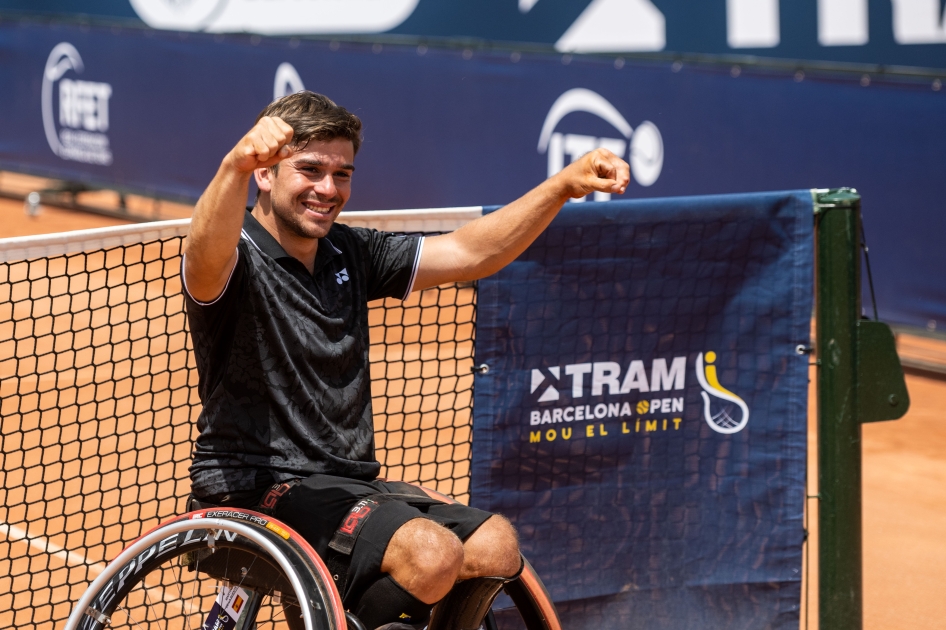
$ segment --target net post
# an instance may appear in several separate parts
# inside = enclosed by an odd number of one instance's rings
[[[861,314],[860,265],[858,238],[860,231],[860,197],[853,188],[815,192],[816,254],[816,345],[819,364],[817,383],[819,496],[819,627],[835,630],[860,630],[863,624],[861,442],[861,425],[857,401],[857,324]]]

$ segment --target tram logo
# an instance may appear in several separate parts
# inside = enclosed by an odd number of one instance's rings
[[[716,353],[711,351],[697,355],[696,364],[696,375],[702,390],[701,394],[704,402],[704,418],[708,424],[714,431],[725,434],[731,434],[739,432],[747,425],[749,418],[749,409],[745,402],[737,395],[723,387],[719,382],[715,365]]]
[[[44,129],[48,143],[53,152],[63,159],[98,165],[110,165],[113,159],[107,132],[109,128],[109,100],[112,94],[112,86],[107,83],[82,80],[67,75],[81,75],[84,70],[84,64],[76,48],[68,42],[62,42],[53,48],[48,58],[43,77],[41,99]]]
[[[649,121],[642,121],[635,130],[614,106],[602,96],[588,89],[576,88],[567,91],[554,102],[547,115],[540,134],[537,152],[547,155],[547,173],[549,177],[564,169],[566,155],[572,161],[597,148],[606,148],[618,156],[628,159],[634,179],[641,186],[649,186],[656,182],[660,175],[664,159],[664,149],[661,135],[656,125]],[[576,112],[585,112],[597,116],[610,124],[618,133],[620,137],[601,137],[557,131],[558,124],[567,115]],[[596,192],[593,197],[597,201],[610,200],[610,193]]]

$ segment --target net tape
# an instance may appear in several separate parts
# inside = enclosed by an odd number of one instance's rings
[[[0,627],[60,628],[87,585],[126,544],[160,522],[183,511],[189,490],[188,467],[200,405],[196,391],[197,377],[186,320],[179,276],[181,252],[188,219],[0,241]],[[406,301],[387,299],[370,305],[371,371],[376,445],[383,476],[421,483],[468,503],[472,429],[473,350],[476,296],[474,284],[446,285],[414,294]],[[480,207],[437,210],[346,213],[346,224],[404,233],[443,233],[481,215]]]

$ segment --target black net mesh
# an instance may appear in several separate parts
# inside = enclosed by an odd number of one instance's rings
[[[16,262],[0,262],[0,563],[0,627],[25,629],[61,627],[90,580],[128,543],[158,523],[184,510],[189,487],[188,466],[200,406],[196,391],[197,378],[186,321],[179,277],[182,236],[152,242]],[[405,302],[390,300],[373,304],[370,315],[372,375],[377,449],[383,476],[421,483],[468,503],[472,426],[473,350],[476,294],[474,285],[451,285],[417,293]]]

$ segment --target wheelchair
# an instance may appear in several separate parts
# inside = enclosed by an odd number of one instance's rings
[[[178,516],[157,526],[126,547],[93,582],[74,607],[64,630],[95,630],[123,628],[138,630],[164,629],[247,630],[274,628],[293,630],[367,630],[358,618],[345,610],[328,567],[308,543],[290,527],[269,516],[251,510],[220,507],[206,507]],[[505,581],[474,579],[461,582],[433,608],[427,630],[495,630],[496,624],[491,607],[501,589],[511,598],[526,630],[561,630],[560,622],[547,590],[526,559],[520,576]],[[451,503],[451,498],[421,487],[429,496]]]

